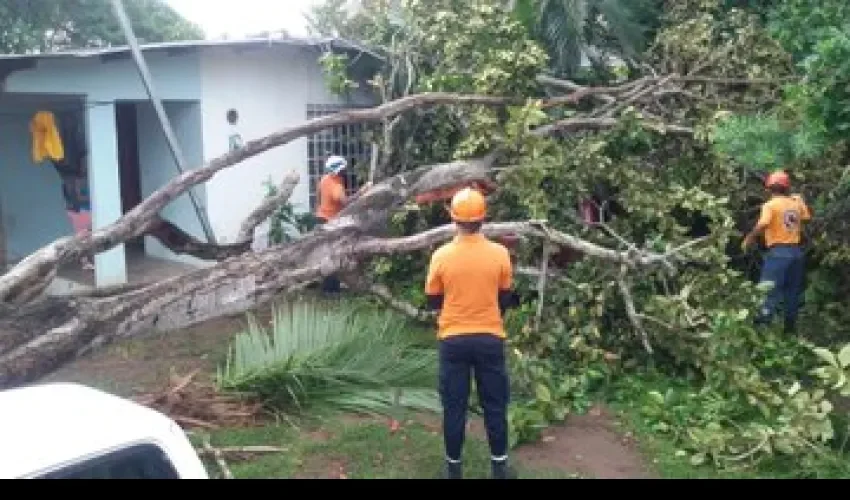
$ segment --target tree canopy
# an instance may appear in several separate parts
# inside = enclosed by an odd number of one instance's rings
[[[850,347],[843,335],[850,320],[844,299],[850,293],[848,213],[849,21],[846,1],[667,0],[654,3],[656,10],[626,12],[618,2],[463,0],[367,1],[354,13],[332,0],[313,15],[316,30],[357,39],[383,55],[383,64],[365,79],[348,71],[355,66],[348,57],[329,53],[322,58],[331,90],[343,95],[358,87],[374,92],[381,105],[324,117],[272,133],[171,181],[117,221],[87,236],[57,239],[0,277],[0,386],[28,382],[90,348],[156,328],[175,328],[247,309],[337,272],[352,289],[369,294],[423,322],[434,318],[421,312],[428,251],[453,234],[443,203],[411,203],[417,196],[473,182],[493,186],[487,235],[516,238],[516,283],[524,304],[507,317],[514,398],[510,411],[512,445],[537,438],[541,429],[587,407],[592,392],[632,409],[644,424],[673,443],[677,458],[726,470],[775,466],[796,477],[846,476],[846,399],[850,394]],[[339,219],[253,254],[249,249],[253,229],[288,197],[299,178],[294,173],[245,221],[237,244],[218,246],[195,241],[158,215],[162,208],[186,190],[245,159],[325,129],[354,123],[369,124],[368,139],[376,145],[375,187],[346,207]],[[794,189],[814,206],[816,216],[806,233],[807,280],[799,336],[786,335],[777,327],[756,328],[752,319],[766,292],[757,283],[760,255],[741,249],[742,235],[752,227],[764,199],[763,174],[778,167],[791,171]],[[61,264],[145,234],[154,236],[174,250],[218,263],[165,281],[62,299],[41,296]],[[574,47],[597,48],[612,56],[577,69]],[[637,26],[645,41],[625,44],[625,25]],[[583,12],[569,21],[556,8]]]
[[[1,0],[0,5],[0,51],[7,53],[35,53],[80,48],[91,48],[125,44],[125,40],[109,0],[69,0],[55,1]],[[134,0],[125,2],[125,8],[139,40],[145,43],[204,38],[200,28],[184,19],[162,0]]]

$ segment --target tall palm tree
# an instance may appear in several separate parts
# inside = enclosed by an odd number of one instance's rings
[[[607,54],[631,59],[640,51],[647,37],[647,31],[658,16],[659,0],[511,0],[510,4],[515,14],[538,40],[547,48],[551,59],[551,72],[563,76],[575,74],[586,58],[592,63],[600,63]]]

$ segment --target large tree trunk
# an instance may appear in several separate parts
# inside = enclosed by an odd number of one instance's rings
[[[230,258],[210,268],[202,269],[141,288],[106,297],[90,297],[49,298],[20,307],[0,305],[0,389],[34,381],[56,369],[80,354],[120,339],[155,330],[170,331],[218,317],[240,313],[265,304],[281,294],[299,289],[332,273],[351,273],[370,256],[404,253],[427,248],[447,240],[453,235],[453,227],[446,226],[408,237],[393,239],[375,238],[364,233],[356,226],[341,225],[328,229],[322,228],[294,243],[269,249],[262,252]],[[608,249],[547,228],[537,223],[503,223],[484,226],[486,234],[493,237],[514,234],[546,239],[556,245],[580,251],[593,257],[627,266],[651,266],[668,265],[675,260],[675,255],[634,251],[620,252]]]
[[[150,232],[173,249],[211,260],[221,260],[218,264],[146,286],[129,286],[83,293],[77,296],[45,298],[18,306],[0,303],[0,388],[34,381],[84,352],[113,341],[151,331],[172,331],[214,318],[243,312],[264,304],[283,293],[304,287],[332,273],[348,273],[371,255],[424,248],[450,237],[449,227],[422,235],[420,239],[383,240],[370,237],[384,226],[390,213],[412,195],[460,181],[486,181],[489,177],[492,158],[422,168],[380,183],[345,209],[337,220],[318,229],[296,242],[254,253],[243,242],[224,247],[200,242],[156,216],[149,222]],[[265,202],[247,218],[241,232],[246,235],[288,197],[297,182],[297,176],[290,175],[284,181],[279,195]]]

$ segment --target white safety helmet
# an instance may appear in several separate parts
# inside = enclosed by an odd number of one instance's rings
[[[325,169],[327,173],[337,174],[347,167],[347,163],[346,159],[340,156],[335,155],[329,157],[326,161],[325,165]]]

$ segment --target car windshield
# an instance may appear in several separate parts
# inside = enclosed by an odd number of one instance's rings
[[[55,470],[37,477],[39,479],[179,479],[179,475],[166,455],[161,448],[153,444],[141,444],[132,446]]]

